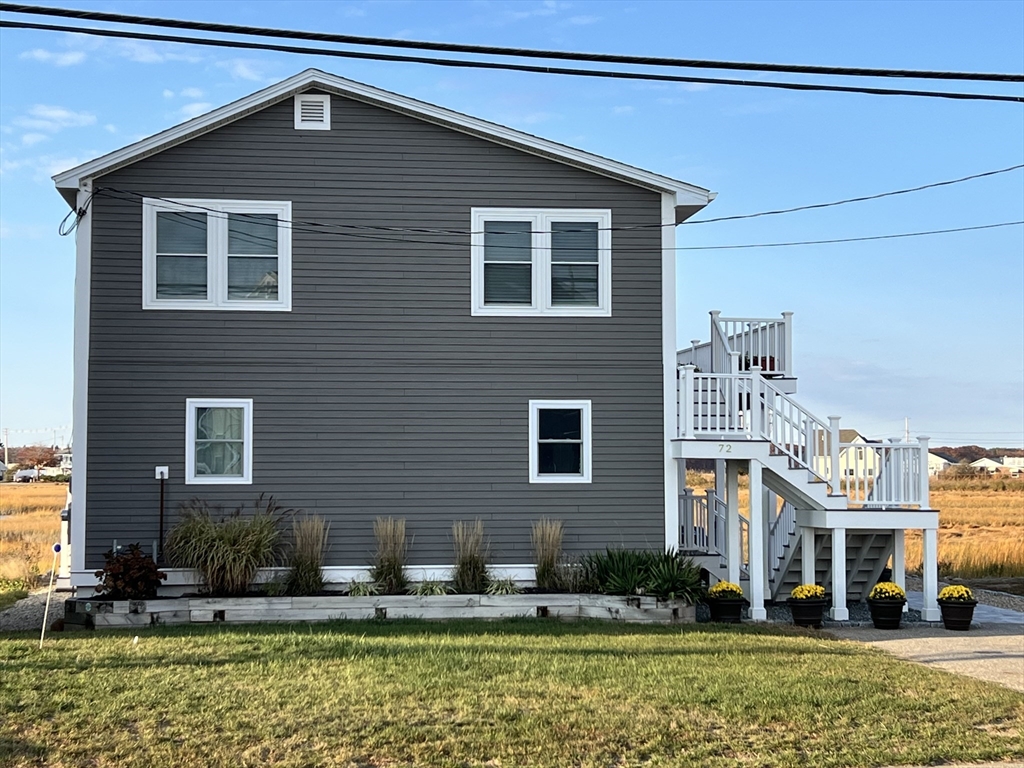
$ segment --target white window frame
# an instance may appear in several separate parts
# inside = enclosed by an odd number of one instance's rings
[[[142,307],[146,310],[168,309],[172,310],[265,311],[291,311],[292,263],[291,201],[234,200],[214,199],[162,199],[144,198],[142,209],[143,222],[142,231]],[[156,232],[157,212],[207,213],[207,299],[161,299],[156,296]],[[255,214],[276,214],[280,223],[278,229],[278,299],[274,301],[228,299],[228,213]]]
[[[253,450],[253,400],[242,398],[186,398],[185,456],[185,485],[252,485]],[[243,408],[243,471],[241,476],[196,475],[195,462],[196,415],[198,408]]]
[[[592,483],[592,400],[529,400],[529,483]],[[539,470],[539,412],[544,409],[575,409],[581,411],[582,467],[583,471],[581,475],[556,475],[550,474],[540,475]]]
[[[471,208],[471,316],[611,316],[611,289],[612,262],[611,209],[527,209],[505,208]],[[485,305],[484,300],[484,224],[490,221],[530,221],[532,230],[532,305]],[[598,226],[598,303],[597,307],[571,306],[553,306],[551,299],[551,223],[563,221],[582,222],[596,222]]]
[[[297,130],[316,130],[329,131],[331,128],[331,108],[330,95],[326,94],[312,94],[305,93],[294,96],[294,128]],[[321,123],[304,122],[301,118],[301,104],[303,101],[310,102],[319,102],[323,104],[325,120]]]

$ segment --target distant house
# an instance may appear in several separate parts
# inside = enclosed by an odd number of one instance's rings
[[[970,466],[977,469],[986,471],[990,474],[994,474],[1010,470],[1003,464],[1002,460],[985,457],[972,462]]]
[[[931,477],[937,475],[956,463],[949,458],[940,454],[929,452],[928,457],[928,473]]]
[[[1002,459],[1002,464],[1018,475],[1022,471],[1024,471],[1024,457],[1003,456]]]
[[[840,450],[839,455],[839,467],[841,477],[849,477],[860,476],[873,477],[878,474],[881,460],[879,452],[871,449],[871,445],[881,445],[880,441],[870,441],[854,429],[839,429]],[[824,456],[819,456],[816,464],[819,472],[831,474],[830,457],[827,450],[823,450]],[[824,441],[824,433],[818,439]]]

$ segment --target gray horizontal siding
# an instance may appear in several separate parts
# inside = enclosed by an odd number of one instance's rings
[[[415,563],[450,562],[450,525],[455,519],[483,518],[495,563],[530,562],[529,524],[544,515],[566,522],[566,549],[577,553],[607,546],[659,547],[663,546],[660,231],[657,227],[613,235],[613,316],[609,318],[524,318],[470,317],[469,236],[416,234],[394,243],[298,228],[293,234],[293,312],[141,311],[141,204],[99,195],[94,202],[89,394],[87,567],[95,567],[112,539],[149,541],[156,537],[159,490],[152,467],[168,464],[167,517],[172,524],[179,504],[195,496],[230,509],[266,491],[286,506],[321,514],[331,522],[329,564],[365,564],[373,548],[372,521],[378,515],[404,516],[413,542],[409,555]],[[99,179],[96,184],[156,197],[291,200],[294,220],[332,224],[468,229],[473,206],[612,208],[614,226],[659,225],[660,201],[657,194],[375,107],[333,97],[331,132],[295,131],[290,100]],[[254,482],[252,486],[184,486],[184,405],[186,397],[251,397],[254,401]],[[528,399],[591,399],[593,403],[593,484],[529,485],[528,480]]]

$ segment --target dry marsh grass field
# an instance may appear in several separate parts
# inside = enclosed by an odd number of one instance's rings
[[[4,482],[0,487],[0,579],[23,580],[31,581],[49,570],[52,564],[52,544],[59,540],[60,526],[60,510],[64,507],[67,490],[66,484],[46,483],[12,484]]]

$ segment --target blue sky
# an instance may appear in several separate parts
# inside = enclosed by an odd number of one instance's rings
[[[720,194],[704,216],[722,216],[840,199],[949,179],[1024,162],[1024,109],[1021,105],[585,79],[152,44],[8,29],[0,33],[0,426],[10,428],[12,445],[48,440],[71,420],[73,241],[56,233],[67,209],[48,176],[312,66],[504,124],[707,187]],[[1024,445],[1024,226],[890,241],[779,249],[681,252],[679,276],[679,338],[707,338],[710,308],[728,315],[767,316],[794,310],[798,398],[819,415],[841,414],[844,424],[872,437],[898,437],[908,416],[912,434],[930,434],[936,444]],[[412,39],[730,60],[1019,73],[1024,69],[1024,2],[573,2],[534,0],[515,2],[68,2],[53,5],[138,14]],[[1024,219],[1024,173],[1018,172],[890,199],[763,219],[679,228],[678,245],[711,245],[839,238],[977,225]],[[1021,94],[1021,86],[981,85],[978,90]],[[946,84],[913,82],[914,87],[955,88]]]

